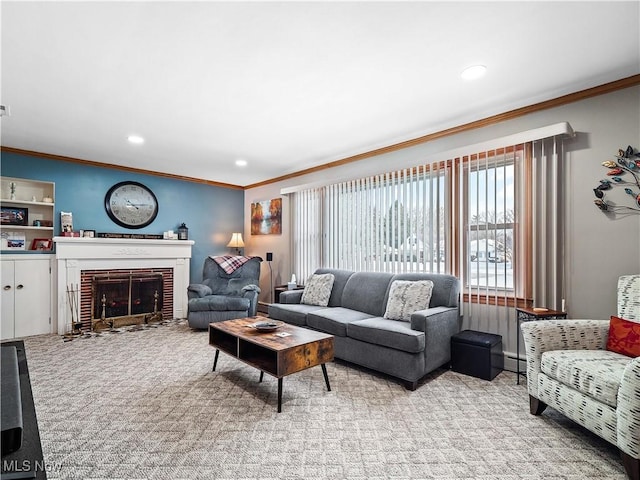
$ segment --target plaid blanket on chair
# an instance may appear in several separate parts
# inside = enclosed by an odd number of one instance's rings
[[[239,256],[226,255],[222,256],[210,256],[227,274],[231,274],[247,262],[251,260],[255,256]]]

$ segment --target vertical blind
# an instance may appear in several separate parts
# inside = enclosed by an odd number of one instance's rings
[[[435,163],[339,183],[316,189],[310,189],[296,192],[293,199],[294,211],[293,246],[295,271],[299,279],[306,279],[319,266],[355,270],[400,272],[415,271],[445,272],[445,240],[446,220],[444,200],[446,169],[444,164]]]

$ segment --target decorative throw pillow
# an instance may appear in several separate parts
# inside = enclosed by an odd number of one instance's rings
[[[427,309],[431,298],[433,286],[433,282],[428,280],[412,281],[396,280],[392,282],[384,318],[396,320],[410,321],[412,312]]]
[[[310,276],[306,283],[301,299],[302,304],[321,306],[327,306],[329,301],[335,277],[330,272],[325,274],[314,274]]]
[[[627,356],[634,357],[640,356],[640,323],[622,319],[611,315],[609,333],[606,348],[607,350],[619,353]]]

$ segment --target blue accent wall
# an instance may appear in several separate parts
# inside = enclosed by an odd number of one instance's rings
[[[55,235],[60,235],[60,211],[72,212],[74,230],[89,229],[97,232],[120,233],[139,233],[160,234],[168,230],[176,230],[183,221],[189,229],[189,239],[194,241],[190,270],[192,282],[200,282],[204,260],[208,255],[232,253],[226,246],[233,232],[244,232],[244,191],[152,175],[136,173],[78,163],[50,159],[2,151],[1,162],[1,175],[6,176],[55,182],[55,202],[54,229]],[[140,229],[126,229],[114,223],[108,216],[104,207],[105,193],[116,183],[128,180],[137,181],[150,188],[158,199],[159,211],[155,220],[147,227]]]

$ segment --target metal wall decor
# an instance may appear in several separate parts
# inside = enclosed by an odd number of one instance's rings
[[[629,145],[626,150],[619,149],[616,156],[616,161],[608,160],[601,164],[608,169],[607,174],[609,178],[600,180],[600,185],[593,189],[596,198],[594,201],[595,205],[602,211],[606,213],[622,213],[629,214],[640,213],[640,152]],[[624,192],[634,199],[632,202],[633,206],[622,205],[609,201],[605,200],[605,191],[610,190],[615,186],[619,186],[624,188]]]

